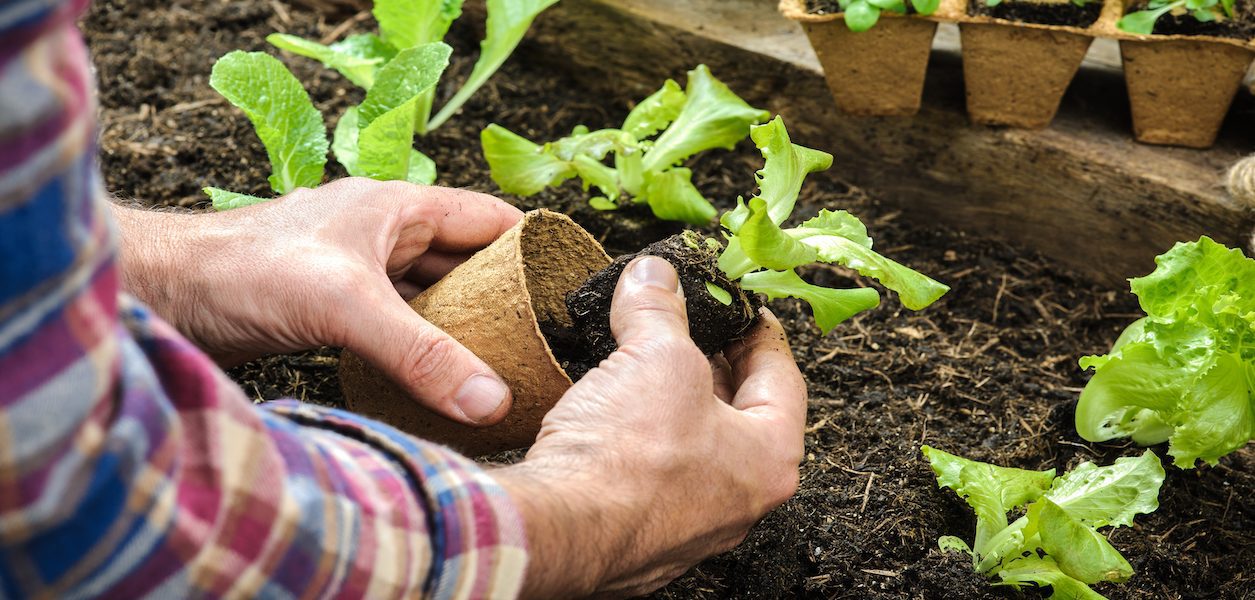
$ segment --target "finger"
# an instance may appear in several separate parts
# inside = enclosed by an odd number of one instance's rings
[[[423,319],[389,288],[378,295],[383,297],[353,312],[361,320],[354,323],[345,345],[391,378],[406,392],[426,407],[456,421],[473,425],[488,425],[500,421],[510,409],[511,397],[508,388],[490,367],[454,339]]]
[[[431,227],[430,249],[438,251],[452,253],[467,253],[482,249],[516,224],[524,214],[518,209],[493,196],[477,192],[434,186],[408,186],[410,190],[406,199],[412,198],[402,213],[403,227],[413,225],[423,228]]]
[[[806,390],[804,381],[794,359],[782,327],[769,310],[763,308],[757,325],[747,337],[732,344],[725,353],[731,365],[734,379],[738,384],[732,406],[740,410],[772,415],[782,420],[787,429],[800,431],[804,428],[806,408]]]
[[[656,256],[637,257],[627,265],[620,277],[612,301],[610,319],[611,331],[620,346],[627,346],[643,342],[681,338],[690,342],[686,310],[676,271],[670,263]]]
[[[715,395],[722,401],[730,404],[734,397],[735,385],[732,377],[730,365],[725,357],[721,354],[716,354],[708,358],[711,366]]]

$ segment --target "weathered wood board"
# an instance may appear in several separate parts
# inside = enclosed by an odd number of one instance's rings
[[[682,80],[685,71],[702,62],[749,101],[783,115],[798,142],[834,153],[836,174],[904,211],[904,218],[939,223],[1024,244],[1100,282],[1115,284],[1153,269],[1153,257],[1177,242],[1207,234],[1229,245],[1247,245],[1255,216],[1228,197],[1221,183],[1226,166],[1255,148],[1255,114],[1250,96],[1243,91],[1215,148],[1204,151],[1139,145],[1131,139],[1126,93],[1113,47],[1095,44],[1052,126],[1040,132],[970,125],[964,112],[962,69],[953,34],[940,33],[930,66],[922,111],[914,118],[870,118],[846,116],[835,109],[817,61],[799,27],[776,14],[774,0],[564,0],[538,18],[517,60],[540,60],[581,73],[581,82],[643,97],[668,77]],[[482,9],[467,3],[471,15]]]

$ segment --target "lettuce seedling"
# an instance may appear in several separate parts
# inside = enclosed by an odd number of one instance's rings
[[[781,118],[777,117],[771,122],[751,128],[751,137],[764,156],[764,168],[755,174],[760,191],[748,201],[738,199],[736,208],[725,213],[720,221],[728,241],[718,261],[719,269],[746,290],[764,294],[770,299],[790,296],[811,304],[817,325],[825,334],[842,321],[879,304],[879,293],[872,288],[832,289],[807,283],[794,271],[796,267],[816,262],[842,265],[874,279],[899,294],[902,304],[911,310],[919,310],[933,303],[948,291],[949,287],[875,252],[865,227],[858,218],[843,210],[822,210],[814,217],[793,228],[784,229],[780,226],[792,213],[803,182],[808,173],[825,170],[832,164],[832,155],[792,143]]]
[[[1003,467],[966,459],[923,445],[922,450],[937,477],[939,486],[951,489],[968,503],[977,515],[977,530],[972,546],[956,536],[944,536],[937,541],[941,550],[965,553],[971,557],[976,572],[1001,579],[996,585],[1052,587],[1052,600],[1103,599],[1088,586],[1100,582],[1124,582],[1133,575],[1133,568],[1098,529],[1131,525],[1136,514],[1147,514],[1158,509],[1158,492],[1166,474],[1157,456],[1148,450],[1139,457],[1118,458],[1111,466],[1099,467],[1088,461],[1057,478],[1054,470],[1034,471]],[[1006,513],[1023,508],[1025,513],[1010,523]]]
[[[438,82],[448,64],[452,49],[440,41],[461,12],[462,0],[379,0],[373,7],[382,35],[359,34],[328,46],[286,34],[273,34],[267,38],[276,47],[319,60],[367,91],[362,104],[349,108],[338,120],[330,150],[350,175],[423,184],[435,182],[436,170],[433,160],[412,148],[414,133],[422,134],[442,124],[475,93],[508,58],[537,14],[559,0],[487,0],[487,33],[481,45],[481,54],[467,81],[433,119],[429,118]],[[210,85],[247,115],[266,148],[272,166],[271,187],[280,196],[298,187],[314,187],[322,181],[328,148],[324,121],[300,83],[280,61],[263,53],[234,51],[214,64]],[[267,200],[208,186],[205,190],[217,210],[226,210]]]
[[[862,32],[871,29],[878,21],[883,10],[901,15],[907,12],[905,0],[837,0],[843,14],[843,19],[849,31]],[[916,14],[927,16],[932,14],[939,8],[940,0],[909,0]]]
[[[1199,459],[1213,465],[1223,456],[1246,445],[1255,435],[1255,261],[1204,236],[1194,243],[1180,243],[1156,259],[1157,267],[1150,275],[1129,281],[1146,316],[1128,325],[1107,355],[1083,357],[1079,365],[1096,371],[1080,395],[1075,418],[1078,434],[1092,442],[1127,436],[1143,446],[1169,441],[1169,453],[1178,467],[1191,469]]]
[[[1145,9],[1125,14],[1117,23],[1117,28],[1130,33],[1148,35],[1152,34],[1156,22],[1165,15],[1171,13],[1189,14],[1196,20],[1203,23],[1229,20],[1234,18],[1234,8],[1235,0],[1149,0]]]
[[[570,136],[540,146],[493,123],[480,134],[492,177],[504,192],[529,196],[578,176],[586,188],[597,187],[601,194],[590,199],[590,205],[601,210],[614,210],[627,201],[647,204],[657,218],[706,225],[718,215],[715,207],[693,186],[691,170],[677,165],[703,151],[716,148],[731,148],[748,134],[751,125],[765,121],[771,113],[751,107],[711,74],[703,64],[689,72],[686,90],[672,80],[633,108],[620,128],[591,131],[581,125]],[[613,167],[604,163],[608,155],[613,155]]]
[[[370,90],[380,78],[380,72],[404,50],[442,41],[454,21],[461,16],[463,0],[375,0],[371,13],[379,25],[380,35],[358,34],[333,44],[327,45],[286,34],[272,34],[266,38],[274,46],[321,62],[363,89]],[[480,55],[468,79],[434,117],[430,117],[434,101],[435,86],[417,97],[414,103],[416,112],[415,131],[421,135],[442,125],[501,67],[520,42],[536,16],[559,0],[486,0],[486,34],[480,45]]]

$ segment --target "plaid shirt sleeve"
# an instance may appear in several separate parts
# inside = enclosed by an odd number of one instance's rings
[[[519,589],[527,558],[520,519],[500,485],[472,463],[445,448],[418,440],[349,413],[285,401],[257,407],[204,355],[136,301],[120,293],[115,241],[94,161],[94,106],[86,53],[74,23],[88,0],[0,0],[0,597],[450,598],[514,597]]]

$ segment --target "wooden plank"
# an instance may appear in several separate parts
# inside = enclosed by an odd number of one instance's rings
[[[783,115],[798,141],[834,153],[836,174],[904,210],[907,218],[943,224],[1027,245],[1097,281],[1115,285],[1153,268],[1152,258],[1177,242],[1207,234],[1229,245],[1246,245],[1255,217],[1227,196],[1220,181],[1225,168],[1253,146],[1253,103],[1244,91],[1216,147],[1206,151],[1139,145],[1131,139],[1126,91],[1109,49],[1092,50],[1051,129],[1028,131],[969,125],[965,116],[961,62],[942,35],[932,56],[921,114],[906,119],[849,117],[835,109],[813,52],[799,27],[776,14],[773,0],[565,0],[538,18],[522,56],[578,72],[591,90],[642,98],[668,77],[682,79],[685,71],[702,62],[749,101]],[[481,10],[468,2],[471,14]]]

